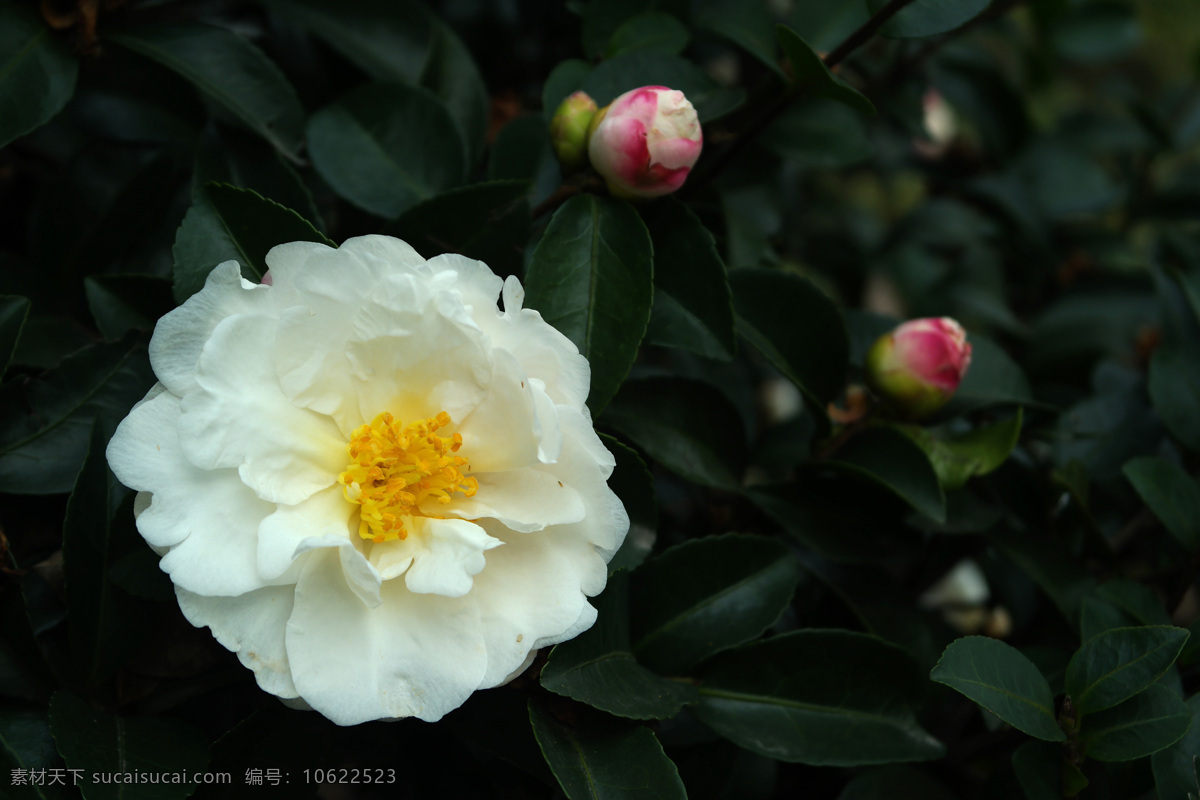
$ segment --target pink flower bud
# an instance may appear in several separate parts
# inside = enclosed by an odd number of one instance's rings
[[[868,383],[893,411],[910,419],[920,419],[930,415],[948,402],[957,389],[970,364],[972,346],[966,341],[966,332],[954,319],[944,317],[912,320],[901,325],[875,342],[867,354],[866,363]]]
[[[576,91],[562,102],[556,111],[550,123],[550,138],[551,144],[560,162],[569,170],[577,170],[586,164],[587,137],[588,131],[597,110],[597,105],[593,99],[583,91]]]
[[[659,86],[646,86],[623,94],[598,113],[592,121],[588,150],[592,165],[605,179],[613,195],[627,198],[652,197],[668,194],[680,188],[700,154],[702,146],[702,133],[695,110],[682,92]]]

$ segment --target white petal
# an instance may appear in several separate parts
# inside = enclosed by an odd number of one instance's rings
[[[257,528],[262,520],[274,511],[275,505],[263,501],[247,488],[233,469],[205,470],[197,468],[184,457],[177,433],[180,416],[180,400],[170,393],[162,393],[135,408],[119,427],[108,445],[107,456],[111,467],[121,483],[140,492],[149,494],[149,505],[143,507],[137,517],[137,528],[150,545],[158,549],[172,548],[159,564],[178,586],[206,595],[237,595],[260,588],[268,583],[256,569]]]
[[[209,627],[218,642],[237,655],[242,664],[254,671],[259,687],[282,698],[296,698],[298,693],[293,683],[285,645],[285,632],[287,621],[292,612],[295,589],[291,585],[265,588],[235,597],[211,597],[193,593],[177,587],[176,592],[181,610],[190,623],[198,627]]]
[[[428,501],[422,507],[423,512],[430,515],[439,514],[473,520],[483,518],[495,519],[513,530],[525,532],[539,531],[551,525],[579,522],[584,518],[585,507],[577,491],[551,474],[531,468],[501,472],[477,474],[479,489],[474,497],[454,496],[449,504],[443,505]]]
[[[183,398],[180,437],[186,456],[201,468],[237,467],[244,482],[264,499],[292,506],[333,483],[345,464],[345,439],[330,418],[291,404],[280,388],[270,359],[276,321],[267,317],[242,315],[225,319],[214,330],[201,355],[197,376],[198,388]]]
[[[489,532],[504,539],[505,545],[489,553],[487,569],[475,578],[475,586],[470,596],[479,604],[480,628],[487,642],[488,668],[481,686],[488,687],[502,684],[523,662],[531,650],[568,639],[590,626],[596,617],[581,588],[582,583],[595,584],[597,571],[602,585],[606,572],[604,563],[589,544],[574,537],[554,536],[551,531],[528,535],[506,532],[496,524],[484,524]]]
[[[437,594],[449,597],[461,597],[471,591],[473,580],[486,566],[484,552],[503,544],[500,540],[487,535],[482,528],[473,523],[460,520],[413,517],[407,541],[413,542],[419,549],[404,578],[409,591],[421,594]]]
[[[351,541],[342,537],[334,535],[325,537],[305,539],[298,547],[296,552],[297,560],[302,561],[301,557],[309,553],[334,550],[338,552],[343,584],[368,608],[375,608],[382,603],[380,591],[382,582],[379,573]],[[317,556],[311,556],[303,561],[316,560]]]
[[[540,436],[533,389],[516,360],[506,352],[498,351],[495,355],[494,366],[486,394],[475,409],[461,421],[457,429],[464,439],[464,449],[460,454],[469,457],[471,472],[478,473],[517,469],[535,463],[538,458],[538,444]]]
[[[431,259],[427,262],[432,271],[451,270],[456,274],[454,285],[464,304],[469,307],[474,318],[494,319],[500,316],[497,301],[504,282],[485,263],[457,254],[442,254]]]
[[[536,416],[535,428],[538,433],[538,460],[544,464],[556,463],[561,453],[563,439],[556,406],[546,392],[544,382],[536,378],[529,378],[529,383],[533,391]]]
[[[314,708],[340,726],[380,719],[413,716],[432,722],[461,705],[478,686],[486,668],[487,657],[478,629],[478,612],[470,598],[454,598],[409,592],[403,581],[392,580],[383,585],[383,604],[367,609],[345,585],[337,560],[330,554],[320,554],[306,564],[297,585],[295,607],[286,629],[287,653],[298,692]]]
[[[181,305],[158,320],[149,347],[149,357],[156,376],[174,394],[181,396],[195,388],[195,374],[202,349],[215,327],[228,316],[252,312],[266,308],[269,287],[254,285],[241,278],[239,264],[235,261],[226,261],[214,268],[209,274],[204,287]]]
[[[341,485],[336,484],[315,494],[298,504],[290,506],[279,505],[275,512],[263,520],[258,530],[257,562],[260,573],[269,578],[276,578],[293,568],[299,546],[308,539],[324,539],[328,537],[349,541],[352,535],[356,535],[357,520],[352,524],[351,519],[358,507],[345,499]]]

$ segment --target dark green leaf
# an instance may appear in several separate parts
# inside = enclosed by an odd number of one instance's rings
[[[630,647],[629,573],[619,572],[611,576],[604,592],[593,601],[598,614],[597,624],[578,637],[555,647],[541,673],[541,684],[545,688],[618,716],[643,719],[672,717],[697,695],[691,684],[660,677],[639,664]]]
[[[884,24],[880,31],[882,35],[894,38],[919,38],[932,36],[954,30],[979,14],[988,6],[991,0],[915,0]],[[886,0],[868,0],[868,5],[872,13],[876,13],[886,4]]]
[[[723,88],[696,64],[683,58],[652,50],[643,49],[622,54],[602,62],[585,75],[579,87],[588,93],[601,108],[625,92],[647,85],[660,85],[683,91],[696,110],[700,121],[706,123],[730,112],[741,104],[745,96],[744,90]]]
[[[630,519],[630,528],[624,542],[609,563],[609,574],[619,569],[631,570],[643,563],[653,547],[657,537],[658,523],[658,510],[653,479],[645,464],[636,452],[613,437],[606,434],[600,434],[602,441],[616,459],[616,466],[608,481],[609,486],[622,502]]]
[[[0,295],[0,379],[4,375],[15,351],[22,330],[28,317],[31,304],[27,298],[8,295]]]
[[[88,778],[95,773],[194,773],[203,771],[208,763],[208,746],[202,733],[180,720],[160,718],[128,718],[113,716],[96,709],[68,692],[60,691],[53,697],[50,707],[50,723],[56,744],[68,767],[83,770]],[[195,790],[196,783],[139,783],[136,796],[141,800],[181,800]],[[89,782],[87,800],[124,800],[130,796],[123,783]]]
[[[833,100],[817,97],[797,103],[781,115],[762,135],[761,143],[780,156],[803,167],[834,169],[855,165],[872,158],[876,149],[868,137],[862,116],[850,108]]]
[[[971,636],[956,640],[948,646],[931,674],[933,680],[955,689],[998,717],[1031,736],[1048,741],[1065,741],[1066,737],[1056,722],[1053,698],[1050,687],[1036,666],[1018,650],[1000,641],[980,636]]]
[[[676,55],[682,51],[687,44],[689,37],[688,29],[672,15],[651,11],[631,18],[622,24],[613,35],[604,57],[609,58],[625,53],[645,49]]]
[[[633,651],[641,662],[662,673],[675,674],[683,673],[715,653],[750,641],[777,621],[790,602],[799,578],[799,565],[785,544],[764,537],[731,535],[698,539],[673,547],[641,566],[634,574],[632,586],[633,627]]]
[[[293,166],[277,151],[260,139],[235,129],[210,126],[202,135],[197,150],[192,178],[192,201],[196,200],[202,189],[209,183],[224,183],[256,192],[266,198],[295,211],[319,229],[323,229],[322,220],[309,188]]]
[[[1188,637],[1187,630],[1166,626],[1146,626],[1108,630],[1085,642],[1069,663],[1064,687],[1079,715],[1086,715],[1112,707],[1141,692],[1160,678],[1175,661]]]
[[[656,377],[627,381],[600,420],[627,436],[651,458],[687,479],[706,486],[734,490],[738,489],[746,464],[746,447],[736,408],[717,390],[708,384],[679,378]]]
[[[692,24],[728,39],[741,47],[779,75],[783,75],[777,56],[777,42],[769,10],[765,4],[743,2],[739,0],[700,0],[692,3]]]
[[[825,406],[844,386],[848,361],[848,339],[841,316],[833,302],[811,282],[796,275],[776,270],[738,269],[730,276],[738,332],[806,395],[817,413],[823,413]]]
[[[433,18],[421,4],[404,0],[356,0],[352,4],[331,3],[326,0],[261,0],[269,7],[306,28],[329,43],[332,47],[365,72],[376,79],[417,84],[430,58],[430,51],[434,46]]]
[[[655,295],[646,339],[648,343],[685,349],[709,358],[729,361],[735,349],[734,321],[726,270],[712,235],[688,207],[672,198],[667,198],[646,212],[646,221],[653,241]]]
[[[466,150],[466,164],[469,169],[480,160],[488,131],[489,99],[488,91],[473,57],[451,28],[439,20],[434,19],[432,48],[419,85],[431,91],[441,99],[458,129]]]
[[[1141,35],[1136,9],[1124,3],[1103,0],[1077,6],[1054,26],[1050,40],[1058,54],[1073,61],[1088,63],[1107,61],[1122,57],[1138,45]]]
[[[869,561],[878,549],[878,544],[871,536],[880,525],[861,517],[861,490],[858,485],[834,478],[808,479],[801,483],[756,485],[747,489],[744,495],[778,523],[806,549],[833,560],[855,563]]]
[[[32,12],[16,4],[0,5],[0,147],[44,124],[62,109],[73,96],[79,65],[62,41],[55,37]]]
[[[1028,405],[1034,402],[1029,382],[1019,365],[1000,347],[985,337],[972,333],[970,339],[972,346],[972,362],[945,412],[949,416],[988,406],[1012,404]]]
[[[1159,800],[1182,800],[1190,795],[1200,796],[1200,788],[1197,784],[1196,758],[1200,751],[1200,693],[1189,698],[1186,705],[1192,719],[1191,724],[1185,736],[1170,746],[1154,753],[1151,760]]]
[[[919,769],[902,765],[890,765],[870,769],[860,773],[847,784],[836,800],[954,800],[954,796],[941,782]]]
[[[546,760],[569,800],[686,800],[686,793],[675,766],[651,731],[641,726],[603,726],[571,725],[555,719],[550,712],[530,703],[529,712],[535,736]]]
[[[444,102],[426,90],[397,83],[376,83],[359,87],[312,115],[307,128],[308,144],[314,167],[338,194],[367,211],[385,217],[395,217],[412,206],[462,182],[466,164],[465,144]]]
[[[1197,347],[1169,339],[1156,349],[1150,363],[1148,390],[1153,404],[1169,430],[1187,447],[1193,450],[1200,450],[1200,416],[1194,412],[1200,407],[1200,360],[1197,356]]]
[[[8,580],[0,584],[0,696],[44,703],[55,688],[54,675],[46,662],[35,634],[28,610],[23,584],[27,581]],[[17,567],[10,554],[0,564],[9,569]]]
[[[905,435],[887,428],[874,428],[862,432],[849,439],[824,465],[865,479],[882,487],[907,503],[914,509],[937,522],[945,522],[945,499],[937,474],[924,451]]]
[[[723,736],[745,748],[772,758],[818,766],[849,766],[935,759],[944,753],[944,747],[917,724],[912,710],[923,692],[923,682],[916,665],[903,649],[870,635],[838,630],[803,630],[781,635],[715,656],[704,668],[696,716]]]
[[[5,797],[14,800],[56,800],[66,794],[60,785],[52,784],[45,776],[37,785],[31,782],[17,783],[13,770],[41,770],[61,768],[61,762],[56,751],[44,708],[36,710],[5,707],[0,710],[0,768],[5,772],[6,792]]]
[[[1112,629],[1134,626],[1139,622],[1120,609],[1117,605],[1097,597],[1084,597],[1080,611],[1080,638],[1083,643],[1099,634]]]
[[[143,601],[131,597],[111,583],[109,572],[118,558],[141,544],[133,527],[132,492],[119,484],[108,469],[105,453],[108,438],[105,426],[98,422],[92,432],[89,452],[68,503],[63,530],[63,557],[66,599],[75,662],[89,683],[96,684],[110,677],[133,653],[154,622],[153,610]]]
[[[227,30],[192,22],[176,22],[128,28],[107,37],[112,40],[175,71],[269,142],[288,158],[296,159],[303,133],[304,112],[294,89],[277,66],[250,42]]]
[[[98,327],[106,339],[115,340],[134,329],[151,329],[158,318],[175,307],[170,280],[149,275],[129,274],[93,276],[85,277],[84,286],[90,312]]]
[[[653,9],[658,4],[657,0],[598,0],[587,4],[582,11],[581,34],[584,51],[589,58],[595,58],[604,54],[611,39],[626,21],[637,15]]]
[[[1021,745],[1012,756],[1013,769],[1027,800],[1062,800],[1062,780],[1063,746],[1045,742],[1029,741]]]
[[[1098,588],[1097,595],[1113,604],[1131,616],[1136,623],[1151,626],[1171,626],[1171,619],[1158,595],[1149,587],[1126,578],[1117,578],[1106,582]]]
[[[447,191],[409,209],[398,218],[385,226],[382,232],[405,240],[427,259],[445,252],[456,253],[485,262],[498,274],[504,276],[517,273],[523,262],[522,255],[529,229],[528,182],[511,180],[477,184]]]
[[[1096,591],[1096,581],[1060,540],[1034,535],[1015,535],[1006,531],[1003,535],[993,535],[988,538],[996,547],[1030,576],[1049,596],[1070,621],[1077,622],[1082,599]]]
[[[858,2],[846,3],[829,3],[799,2],[794,4],[788,21],[790,27],[819,52],[831,51],[864,23],[868,21],[870,15],[866,4]]]
[[[543,155],[550,152],[547,124],[541,115],[528,114],[512,120],[499,130],[491,145],[488,159],[487,176],[488,181],[515,180],[531,182],[537,175]]]
[[[181,303],[202,288],[209,273],[217,264],[236,259],[247,279],[259,281],[268,269],[264,258],[273,246],[295,241],[311,241],[334,246],[332,242],[294,211],[264,198],[255,192],[222,184],[213,184],[202,188],[178,231],[173,249],[174,265],[174,296]]]
[[[135,402],[143,397],[154,381],[143,341],[128,337],[120,341],[90,346],[63,360],[57,369],[27,383],[10,382],[0,389],[0,408],[5,409],[0,427],[0,486],[4,492],[38,494],[68,492],[86,455],[93,420],[99,417],[114,422],[123,418]]]
[[[1083,720],[1081,740],[1086,756],[1101,761],[1128,761],[1144,757],[1165,749],[1181,739],[1187,732],[1192,723],[1192,711],[1174,692],[1160,685],[1154,685],[1120,704],[1094,714]]]
[[[847,105],[860,113],[875,114],[875,108],[872,102],[838,75],[834,74],[826,65],[823,59],[795,32],[783,25],[777,25],[776,30],[777,38],[792,66],[794,86],[815,96],[825,97]]]
[[[588,403],[594,415],[604,408],[617,391],[633,363],[649,319],[652,298],[653,252],[650,236],[637,213],[625,202],[583,193],[572,198],[556,212],[532,256],[525,278],[526,305],[541,312],[544,319],[573,341],[591,365],[591,389]]]
[[[989,474],[1005,462],[1017,443],[1021,430],[1023,414],[1019,407],[1015,416],[993,425],[977,428],[966,433],[942,438],[919,426],[912,425],[896,426],[898,430],[913,440],[925,451],[943,488],[949,490],[961,488],[971,477]]]

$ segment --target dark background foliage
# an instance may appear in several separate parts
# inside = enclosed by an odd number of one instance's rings
[[[0,3],[0,732],[0,796],[18,798],[434,797],[775,798],[1155,798],[1198,796],[1200,653],[1200,336],[1200,10],[1189,0],[697,0],[553,2],[358,0],[48,0]],[[579,344],[594,366],[590,407],[619,463],[612,482],[634,521],[591,632],[557,648],[509,686],[480,693],[440,723],[374,723],[345,730],[265,696],[232,654],[181,618],[170,584],[132,525],[132,495],[109,474],[102,451],[115,425],[154,382],[145,351],[154,320],[196,291],[214,264],[233,257],[255,278],[273,244],[378,233],[404,237],[426,256],[459,251],[525,280],[529,303]],[[547,121],[560,99],[583,87],[602,105],[628,88],[659,83],[685,90],[704,122],[705,153],[679,195],[637,207],[609,198],[593,175],[564,179],[547,145]],[[881,419],[860,386],[866,347],[901,318],[953,315],[969,329],[975,363],[951,405],[920,427]],[[122,767],[132,771],[228,772],[232,784],[118,787],[89,780]],[[969,558],[991,587],[987,598],[932,599],[927,592]],[[610,255],[582,252],[565,233],[590,220]],[[594,286],[581,317],[563,302],[563,287]]]

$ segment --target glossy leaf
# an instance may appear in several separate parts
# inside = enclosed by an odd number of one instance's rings
[[[767,358],[780,372],[797,386],[820,412],[844,385],[848,360],[848,339],[843,321],[832,301],[812,283],[795,275],[775,270],[739,269],[730,276],[738,332]]]
[[[699,0],[692,4],[692,21],[694,25],[728,39],[738,45],[776,73],[783,75],[783,71],[778,62],[777,53],[778,47],[768,7],[762,4],[742,2],[738,0]]]
[[[972,333],[970,339],[972,346],[972,362],[957,390],[944,412],[948,415],[960,414],[970,410],[997,405],[1029,405],[1035,403],[1028,379],[1019,365],[995,343],[985,337]]]
[[[676,768],[653,733],[645,727],[628,725],[605,727],[567,724],[554,718],[550,712],[530,703],[529,712],[537,742],[568,800],[685,800],[687,795]]]
[[[739,425],[730,423],[737,419],[737,411],[723,395],[709,384],[679,378],[655,377],[627,381],[599,421],[615,428],[631,440],[650,457],[688,480],[710,487],[735,490],[740,486],[747,459],[744,436]]]
[[[466,163],[469,168],[479,161],[488,134],[490,101],[487,88],[473,57],[449,25],[434,18],[433,23],[433,35],[429,57],[420,78],[420,85],[437,95],[443,102],[458,130],[466,149]]]
[[[655,292],[646,343],[685,349],[709,358],[724,360],[731,359],[735,348],[734,325],[731,296],[724,263],[719,254],[713,237],[687,205],[668,197],[645,214],[653,244]]]
[[[1200,694],[1196,694],[1187,700],[1186,705],[1192,719],[1186,735],[1173,744],[1154,753],[1151,760],[1157,792],[1158,800],[1173,800],[1200,793],[1200,789],[1197,785],[1196,768],[1196,758],[1200,751]]]
[[[964,433],[943,438],[936,436],[925,428],[913,425],[900,426],[896,429],[910,438],[925,451],[943,489],[950,490],[961,488],[972,477],[986,475],[1002,465],[1011,453],[1019,438],[1023,416],[1019,407],[1016,415],[1010,419]]]
[[[817,766],[846,766],[928,760],[941,756],[945,748],[918,725],[912,711],[922,692],[922,679],[915,664],[903,649],[875,637],[847,631],[813,629],[784,634],[714,656],[701,673],[700,700],[695,709],[697,718],[737,745],[768,757]]]
[[[58,38],[29,10],[16,4],[0,5],[0,147],[44,124],[65,106],[74,93],[78,70],[78,63],[66,45]]]
[[[383,233],[405,240],[427,259],[443,253],[456,253],[482,261],[498,274],[509,275],[519,272],[529,226],[528,182],[509,180],[476,184],[446,191],[409,209],[384,227]]]
[[[77,665],[90,684],[98,683],[110,677],[134,652],[155,621],[153,610],[144,602],[130,596],[113,584],[110,571],[121,556],[142,544],[133,527],[132,492],[118,483],[108,469],[105,453],[109,430],[98,422],[92,431],[89,452],[68,502],[63,532],[63,557],[66,597],[74,658]]]
[[[905,435],[887,428],[877,428],[867,430],[851,438],[823,464],[869,481],[883,488],[910,505],[913,509],[938,522],[945,521],[945,499],[937,474],[924,451]]]
[[[698,539],[671,548],[641,566],[632,577],[632,607],[635,612],[632,625],[633,651],[640,661],[664,674],[682,674],[711,655],[752,640],[777,621],[790,602],[799,578],[799,565],[789,548],[780,542],[761,536],[728,535]]]
[[[795,32],[780,24],[776,29],[777,38],[791,65],[794,85],[814,96],[825,97],[844,104],[864,114],[875,114],[875,106],[868,98],[828,68],[820,55]]]
[[[982,12],[992,0],[915,0],[886,22],[880,30],[881,35],[894,38],[923,38],[948,32],[960,27]],[[886,4],[886,0],[867,0],[872,13],[876,13]]]
[[[126,773],[156,773],[203,772],[208,763],[208,746],[202,733],[180,720],[160,718],[129,718],[114,716],[98,710],[70,693],[61,690],[52,698],[50,706],[50,724],[58,749],[69,768],[84,770],[85,774],[121,772]],[[137,796],[146,800],[180,800],[195,790],[196,783],[179,783],[139,784]],[[123,800],[129,795],[123,783],[88,783],[88,800]]]
[[[1192,723],[1192,711],[1174,692],[1160,685],[1152,685],[1144,691],[1131,697],[1120,704],[1096,713],[1084,719],[1080,738],[1086,756],[1101,761],[1131,761],[1163,750],[1181,739],[1188,731]]]
[[[652,476],[641,458],[634,450],[608,434],[600,434],[602,442],[616,460],[616,466],[608,481],[609,486],[622,502],[630,519],[630,528],[625,540],[608,565],[610,575],[619,569],[631,570],[643,563],[653,548],[656,540],[659,521],[657,499]]]
[[[803,100],[784,112],[762,135],[760,143],[788,161],[804,167],[835,169],[859,164],[871,158],[875,152],[860,114],[848,107],[830,99],[816,97]]]
[[[264,198],[255,192],[223,184],[213,184],[202,188],[178,231],[172,252],[174,259],[174,296],[181,303],[202,288],[210,271],[220,263],[235,259],[241,267],[243,276],[250,280],[259,281],[268,269],[264,258],[273,246],[295,241],[310,241],[334,246],[332,242],[294,211]]]
[[[616,31],[609,42],[605,55],[608,59],[624,53],[646,49],[676,55],[684,49],[690,37],[687,27],[669,14],[652,11],[627,19]]]
[[[1138,624],[1152,626],[1171,626],[1171,617],[1164,608],[1162,600],[1150,587],[1126,578],[1116,578],[1106,582],[1097,589],[1097,596],[1109,601],[1129,615]]]
[[[176,72],[290,158],[296,159],[303,133],[304,112],[294,89],[276,65],[254,45],[231,31],[194,22],[177,22],[126,28],[107,37],[113,41],[155,61]]]
[[[1013,647],[997,640],[978,635],[957,639],[948,646],[930,676],[933,680],[953,688],[1014,727],[1034,737],[1048,741],[1065,741],[1066,737],[1056,722],[1052,691],[1042,674],[1029,659]]]
[[[146,275],[115,275],[90,276],[83,282],[90,312],[98,327],[106,339],[118,339],[130,330],[139,329],[152,329],[158,318],[174,307],[171,282],[167,279]]]
[[[595,415],[608,404],[630,369],[647,326],[652,299],[653,251],[650,237],[637,213],[625,202],[584,194],[573,197],[556,212],[532,255],[525,278],[526,306],[540,311],[544,319],[568,337],[591,364],[591,389],[587,403]]]
[[[135,402],[141,399],[154,382],[144,341],[128,336],[122,341],[93,345],[65,359],[57,368],[21,386],[11,382],[0,389],[0,408],[5,409],[0,427],[0,490],[13,493],[50,494],[70,491],[88,449],[93,420],[99,417],[115,422],[124,417]]]
[[[15,350],[23,328],[28,317],[31,304],[27,298],[9,295],[0,295],[0,379],[10,363]]]
[[[330,3],[323,0],[262,0],[273,10],[301,25],[326,41],[343,56],[375,79],[416,84],[426,66],[433,43],[433,18],[420,3],[404,0],[360,0],[347,4]]]
[[[1065,691],[1069,695],[1078,714],[1086,715],[1112,707],[1141,692],[1160,678],[1175,661],[1188,637],[1187,630],[1166,626],[1145,626],[1108,630],[1085,642],[1069,663],[1065,680]]]
[[[6,791],[5,797],[14,800],[57,800],[65,794],[56,783],[52,785],[46,778],[36,784],[28,781],[19,783],[15,778],[15,770],[41,770],[61,768],[61,762],[56,751],[44,708],[38,710],[10,707],[0,708],[0,768],[5,771]]]
[[[693,685],[658,676],[637,662],[630,644],[630,607],[628,573],[620,572],[611,576],[603,593],[593,601],[598,615],[596,624],[583,634],[554,648],[541,672],[540,683],[547,689],[621,717],[644,719],[671,717],[697,696]]]
[[[376,83],[359,87],[312,115],[307,128],[309,151],[315,168],[338,194],[367,211],[383,217],[394,218],[416,204],[460,183],[465,173],[466,151],[459,131],[444,103],[426,90],[397,83]]]
[[[1135,626],[1139,622],[1123,611],[1116,605],[1098,597],[1084,597],[1080,610],[1080,638],[1082,642],[1086,642],[1100,633],[1117,628]]]

